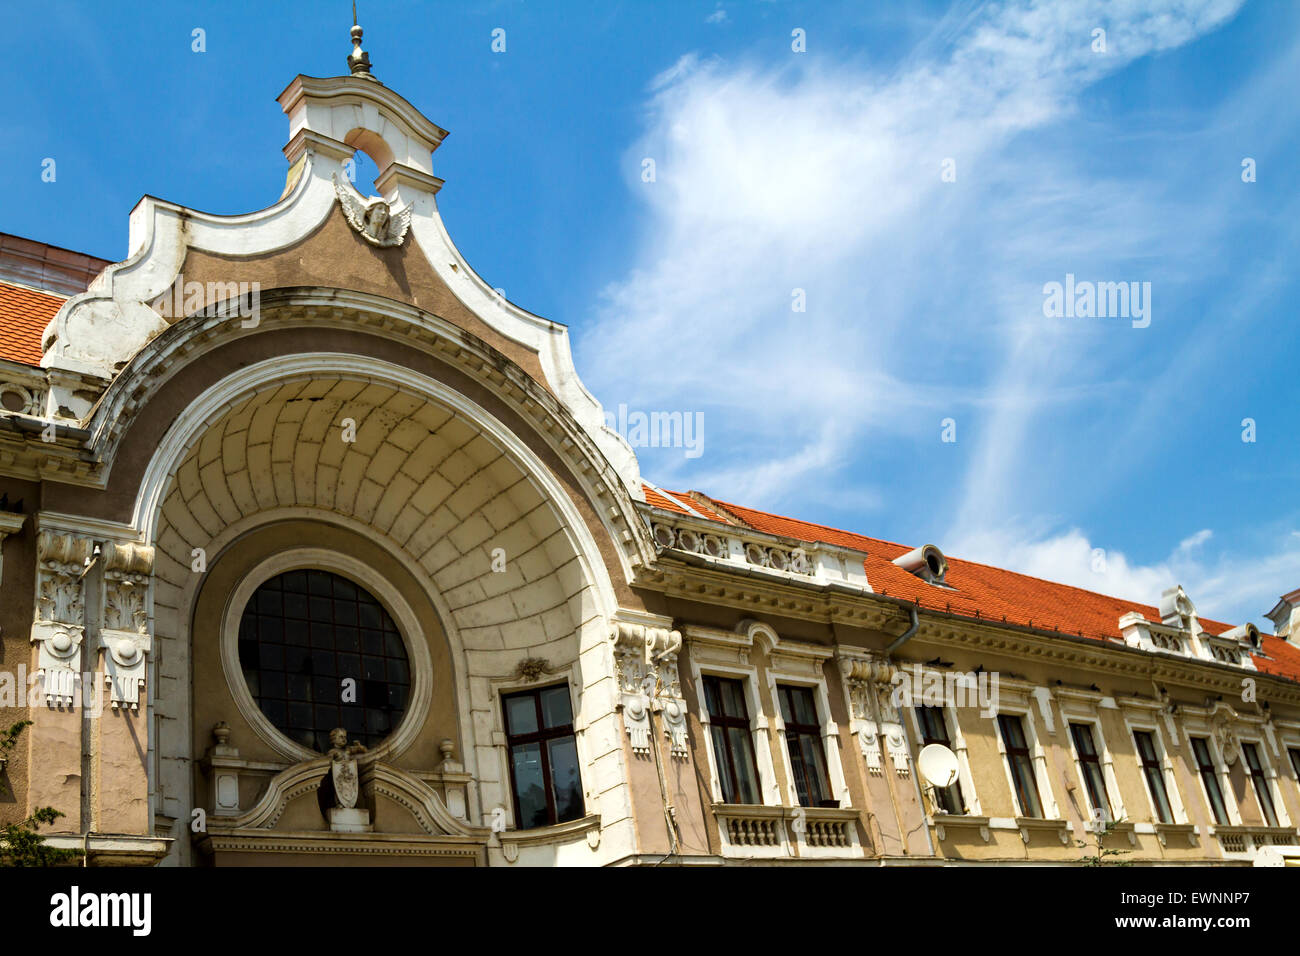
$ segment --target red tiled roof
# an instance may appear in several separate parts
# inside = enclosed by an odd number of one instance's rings
[[[39,366],[42,356],[42,336],[46,327],[65,300],[59,296],[33,290],[21,286],[0,282],[0,358],[32,366]]]
[[[952,589],[931,585],[891,562],[912,549],[908,546],[777,515],[718,500],[717,505],[757,531],[810,543],[822,542],[866,552],[864,568],[873,592],[917,603],[919,607],[1099,640],[1120,640],[1118,621],[1124,614],[1135,611],[1150,621],[1160,621],[1158,608],[946,555],[949,567],[944,581]],[[1256,666],[1262,671],[1300,681],[1300,651],[1277,637],[1263,636],[1263,650],[1267,657],[1255,656]],[[1226,623],[1200,618],[1201,629],[1216,636],[1232,627]],[[647,488],[647,502],[660,507],[664,497],[656,493],[652,500]],[[679,492],[666,492],[676,497],[687,497]],[[667,510],[681,512],[680,508],[669,505]],[[717,512],[724,523],[733,524]]]
[[[671,499],[665,496],[653,487],[643,484],[643,489],[648,503],[653,506],[662,509],[685,515],[690,514],[687,510]]]

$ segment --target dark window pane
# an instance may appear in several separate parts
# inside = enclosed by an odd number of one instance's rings
[[[1254,743],[1242,743],[1242,751],[1263,817],[1269,827],[1278,827],[1278,821],[1269,783],[1257,750]]]
[[[759,803],[758,777],[752,747],[750,722],[747,713],[743,683],[739,680],[723,678],[710,675],[703,678],[703,690],[710,717],[710,733],[719,779],[722,802],[727,803],[752,804]]]
[[[1021,816],[1038,818],[1042,815],[1032,758],[1029,752],[1020,716],[1002,714],[997,717],[1013,785],[1016,803]]]
[[[1152,735],[1147,731],[1134,731],[1134,738],[1147,787],[1156,811],[1157,821],[1161,823],[1173,823],[1173,818],[1165,785],[1164,773]]]
[[[298,594],[286,593],[284,599],[283,615],[288,618],[300,620],[310,620],[308,599],[303,595]]]
[[[745,804],[761,804],[750,731],[732,727],[728,730],[731,750],[735,757],[735,771],[737,790],[737,798],[734,802]]]
[[[583,816],[583,802],[575,739],[571,735],[548,742],[548,755],[552,777],[553,793],[556,810],[557,822],[563,822]]]
[[[543,715],[543,726],[548,729],[571,724],[572,720],[571,707],[568,688],[563,686],[543,690],[540,694],[540,698]]]
[[[515,736],[536,732],[538,730],[536,701],[532,695],[508,698],[506,704],[508,734]]]
[[[300,647],[310,646],[310,626],[306,621],[286,620],[277,620],[272,623],[268,619],[262,618],[262,630],[263,640],[277,640],[282,634],[284,643]],[[267,634],[268,627],[273,628],[273,633]]]
[[[548,804],[545,781],[541,760],[541,748],[539,743],[529,743],[511,747],[512,771],[521,829],[544,826],[549,823]]]
[[[396,634],[395,625],[377,602],[356,585],[328,572],[301,569],[267,581],[253,594],[241,620],[240,663],[251,693],[268,719],[292,739],[317,749],[328,749],[328,732],[340,726],[370,748],[391,734],[405,707],[409,688],[409,663],[400,639],[388,646],[380,637],[371,653],[363,653],[359,632],[351,625],[340,626],[340,621],[356,623],[359,604],[377,617],[377,634],[386,629]],[[342,702],[343,678],[358,680],[356,701]]]
[[[819,720],[817,716],[813,693],[810,688],[778,685],[778,696],[783,716],[788,752],[798,800],[801,805],[817,807],[837,804],[831,797]]]
[[[1210,751],[1208,741],[1204,738],[1191,738],[1193,752],[1212,813],[1217,824],[1227,826],[1229,819],[1218,777],[1217,769]]]
[[[1113,819],[1104,780],[1104,774],[1093,736],[1092,727],[1086,724],[1071,724],[1070,729],[1088,797],[1090,810],[1095,814],[1099,812],[1104,820]]]

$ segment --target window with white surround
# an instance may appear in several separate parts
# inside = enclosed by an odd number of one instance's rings
[[[1276,787],[1276,774],[1262,741],[1241,740],[1241,758],[1244,762],[1244,769],[1248,775],[1263,821],[1270,827],[1289,826],[1289,819]]]
[[[958,779],[949,789],[953,799],[937,797],[938,806],[947,812],[978,817],[983,815],[970,766],[967,745],[959,717],[959,709],[952,701],[940,706],[918,706],[906,708],[917,753],[928,744],[937,743],[947,747],[955,753],[958,761]],[[954,805],[961,806],[960,810],[951,810]]]
[[[736,788],[730,787],[731,756],[744,755],[745,746],[735,738],[734,731],[748,729],[749,747],[757,777],[757,796],[754,801],[757,805],[780,806],[781,802],[772,756],[770,724],[758,694],[759,678],[752,638],[745,634],[704,628],[688,627],[682,630],[688,645],[693,686],[699,703],[698,710],[709,768],[712,800],[718,804],[730,803],[730,798],[748,796],[743,784],[738,779]],[[722,714],[727,719],[715,728],[711,711]],[[722,694],[710,704],[709,694],[712,690]],[[730,753],[722,751],[723,740],[729,744]],[[724,773],[728,774],[728,787],[723,782]],[[737,716],[742,704],[745,717]],[[738,691],[744,699],[737,701],[735,695]]]
[[[1142,777],[1152,821],[1158,824],[1184,824],[1188,822],[1184,807],[1176,784],[1172,763],[1169,757],[1163,733],[1155,722],[1126,717],[1126,724],[1133,744],[1135,759]]]
[[[1075,763],[1087,802],[1086,810],[1093,820],[1109,821],[1123,818],[1123,807],[1115,805],[1117,801],[1112,799],[1112,792],[1118,797],[1118,789],[1111,786],[1106,776],[1111,769],[1099,722],[1076,719],[1069,721],[1069,736]]]
[[[745,679],[706,674],[701,679],[704,708],[721,801],[730,804],[761,804],[757,763],[754,750],[753,724],[745,689]]]
[[[1019,816],[1039,818],[1044,816],[1032,754],[1025,732],[1023,717],[1015,714],[999,714],[998,721],[1002,749],[1012,786],[1012,792]]]
[[[808,770],[824,774],[824,784],[830,788],[816,803],[802,805],[848,808],[851,804],[840,757],[838,725],[832,720],[823,666],[834,654],[830,649],[779,641],[772,633],[774,644],[768,656],[767,679],[770,699],[773,704],[772,719],[784,761],[789,805],[801,805],[801,791],[808,793]],[[786,716],[788,703],[796,704],[797,711],[790,711],[790,721]],[[824,769],[816,771],[818,756],[824,758]]]
[[[1188,736],[1196,772],[1201,782],[1202,794],[1205,799],[1215,823],[1219,825],[1235,825],[1240,823],[1240,818],[1229,804],[1230,788],[1225,786],[1225,773],[1217,755],[1217,749],[1209,736]]]

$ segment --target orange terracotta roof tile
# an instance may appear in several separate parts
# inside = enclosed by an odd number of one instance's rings
[[[0,358],[32,366],[39,366],[42,356],[42,337],[46,327],[65,300],[61,297],[29,289],[21,286],[0,282]]]
[[[991,566],[948,556],[947,587],[929,584],[891,562],[912,549],[901,544],[753,509],[718,499],[708,499],[758,531],[809,543],[822,542],[865,552],[864,567],[872,591],[915,603],[920,607],[966,617],[984,619],[1102,641],[1121,641],[1118,622],[1124,614],[1136,611],[1149,621],[1160,622],[1158,608]],[[1260,671],[1300,681],[1300,650],[1280,639],[1265,635],[1262,655],[1253,655]],[[1204,632],[1217,635],[1231,628],[1225,623],[1200,617],[1200,624]],[[719,513],[718,520],[730,524]]]
[[[685,515],[691,514],[687,510],[649,485],[643,483],[642,487],[648,504],[661,509]]]

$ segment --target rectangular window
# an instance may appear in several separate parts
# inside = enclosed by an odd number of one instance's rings
[[[914,708],[921,731],[922,746],[937,744],[952,749],[948,733],[943,709],[939,707],[923,706]],[[966,812],[963,796],[958,781],[945,788],[934,788],[934,795],[939,807],[949,814],[962,814]]]
[[[1158,822],[1166,824],[1174,823],[1166,789],[1163,768],[1151,731],[1134,731],[1133,734],[1143,773],[1151,799],[1155,807]]]
[[[569,689],[566,684],[504,695],[502,699],[516,816],[520,830],[550,825],[580,818],[585,812],[573,724]]]
[[[1270,787],[1255,744],[1251,743],[1242,743],[1241,747],[1260,807],[1268,826],[1275,827],[1279,825]]]
[[[778,694],[792,772],[800,805],[815,807],[838,807],[839,803],[831,794],[822,737],[812,689],[805,687],[778,685]]]
[[[1293,770],[1299,781],[1300,779],[1300,748],[1289,748],[1288,752]]]
[[[1091,725],[1082,723],[1072,723],[1069,727],[1093,814],[1101,814],[1103,820],[1112,820],[1113,816],[1105,784],[1103,769],[1093,736],[1093,729]]]
[[[1196,762],[1216,823],[1220,825],[1228,825],[1229,821],[1217,772],[1207,738],[1190,738]]]
[[[1022,721],[1018,715],[1000,714],[998,720],[1006,756],[1014,787],[1017,804],[1022,816],[1037,818],[1042,816],[1032,759],[1024,733]]]
[[[718,771],[723,803],[760,805],[758,778],[752,740],[750,718],[747,712],[744,687],[741,681],[705,675],[703,682],[706,709],[708,713],[713,750]]]

